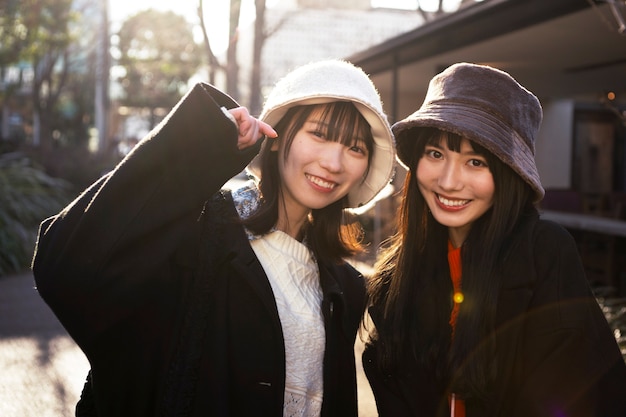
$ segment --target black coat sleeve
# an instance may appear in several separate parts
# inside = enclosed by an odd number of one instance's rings
[[[576,417],[607,417],[626,416],[626,366],[614,336],[588,284],[575,242],[566,230],[554,223],[534,219],[526,225],[516,238],[513,251],[509,252],[501,275],[503,280],[498,307],[498,322],[496,329],[497,372],[487,401],[473,399],[466,403],[468,416],[547,417],[557,415]],[[393,373],[387,373],[378,367],[376,350],[380,348],[378,340],[372,339],[363,353],[363,365],[376,399],[380,416],[439,415],[447,406],[444,386],[438,386],[436,381],[422,365],[413,369],[411,360]],[[376,310],[369,308],[374,324],[378,324]]]
[[[377,341],[372,341],[366,345],[362,355],[363,368],[371,387],[375,398],[377,410],[379,417],[410,417],[418,414],[411,411],[411,402],[407,400],[404,394],[404,387],[408,381],[399,382],[392,374],[387,374],[379,367],[377,359]]]
[[[447,397],[445,393],[445,387],[431,371],[416,366],[415,362],[409,361],[402,364],[399,368],[392,371],[383,369],[379,362],[379,352],[381,341],[375,337],[370,337],[362,354],[362,360],[363,368],[373,392],[379,417],[396,417],[429,416],[434,417],[447,415]],[[377,306],[371,306],[369,310],[369,315],[375,326],[380,322],[380,311]]]
[[[611,330],[589,287],[574,240],[562,227],[551,222],[541,221],[536,227],[532,242],[535,285],[529,307],[524,316],[520,349],[522,378],[519,386],[513,386],[507,401],[512,416],[550,416],[554,415],[583,416],[626,416],[626,366]],[[501,366],[513,366],[505,363]]]
[[[258,145],[245,151],[237,150],[237,127],[222,111],[221,107],[232,108],[238,106],[232,99],[207,84],[199,83],[181,99],[161,124],[142,140],[116,168],[96,182],[60,213],[41,224],[33,262],[33,271],[38,291],[73,337],[89,356],[90,347],[142,305],[142,300],[175,287],[176,271],[172,271],[171,261],[180,246],[193,232],[204,202],[230,178],[240,172],[258,151]]]

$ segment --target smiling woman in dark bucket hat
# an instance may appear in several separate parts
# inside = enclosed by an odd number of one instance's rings
[[[421,108],[392,127],[396,138],[398,159],[407,169],[396,232],[385,249],[368,288],[372,326],[362,361],[375,396],[380,416],[466,416],[471,417],[626,416],[626,367],[616,341],[588,285],[574,239],[560,225],[539,219],[536,203],[545,195],[534,160],[536,138],[543,117],[539,100],[506,72],[484,65],[459,62],[433,78]]]
[[[511,168],[525,181],[529,184],[535,193],[535,201],[543,198],[544,193],[534,159],[536,137],[542,120],[542,109],[538,98],[518,83],[507,73],[491,67],[468,64],[457,64],[431,80],[425,101],[419,110],[393,126],[393,131],[397,139],[398,157],[406,166],[415,137],[411,135],[420,127],[428,127],[435,128],[464,137],[482,146]]]

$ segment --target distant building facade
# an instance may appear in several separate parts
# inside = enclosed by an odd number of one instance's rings
[[[423,22],[422,16],[415,11],[379,8],[371,8],[369,0],[282,0],[266,12],[266,31],[271,33],[263,45],[261,74],[262,86],[262,94],[264,98],[277,80],[296,67],[312,61],[327,59],[341,59],[420,26]],[[238,49],[238,54],[241,103],[249,103],[249,84],[252,61],[253,23],[248,27],[241,28]]]

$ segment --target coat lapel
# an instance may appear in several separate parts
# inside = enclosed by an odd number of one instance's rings
[[[236,272],[235,276],[247,282],[249,286],[253,289],[267,310],[274,319],[275,323],[280,327],[280,322],[273,292],[266,274],[249,243],[248,238],[242,225],[235,221],[224,220],[222,227],[224,235],[229,237],[221,241],[225,261],[230,263],[230,267]],[[230,193],[224,193],[224,200],[226,217],[233,219],[239,218],[234,207]]]
[[[250,245],[245,235],[242,239],[237,239],[238,243],[233,253],[236,254],[231,261],[232,268],[252,287],[267,309],[277,320],[279,320],[277,307],[272,289],[266,274]]]

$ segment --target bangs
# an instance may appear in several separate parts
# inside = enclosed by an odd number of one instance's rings
[[[285,148],[284,159],[287,160],[293,140],[297,133],[313,114],[319,132],[323,133],[328,141],[337,142],[349,147],[353,146],[364,145],[368,153],[368,166],[364,178],[368,175],[374,152],[374,138],[369,124],[352,102],[338,101],[332,103],[295,106],[289,109],[274,128],[285,141]]]
[[[370,155],[373,149],[373,138],[370,125],[351,102],[343,102],[339,101],[317,106],[320,110],[319,123],[319,129],[324,132],[328,140],[341,143],[345,146],[352,146],[361,142],[365,144]]]
[[[427,145],[435,146],[441,144],[445,140],[446,145],[449,150],[456,152],[460,152],[461,144],[463,137],[454,133],[449,132],[445,131],[438,131],[441,133],[438,135],[430,135],[427,141]],[[489,157],[490,153],[483,147],[472,140],[468,140],[469,143],[473,151],[480,155],[485,157]]]

